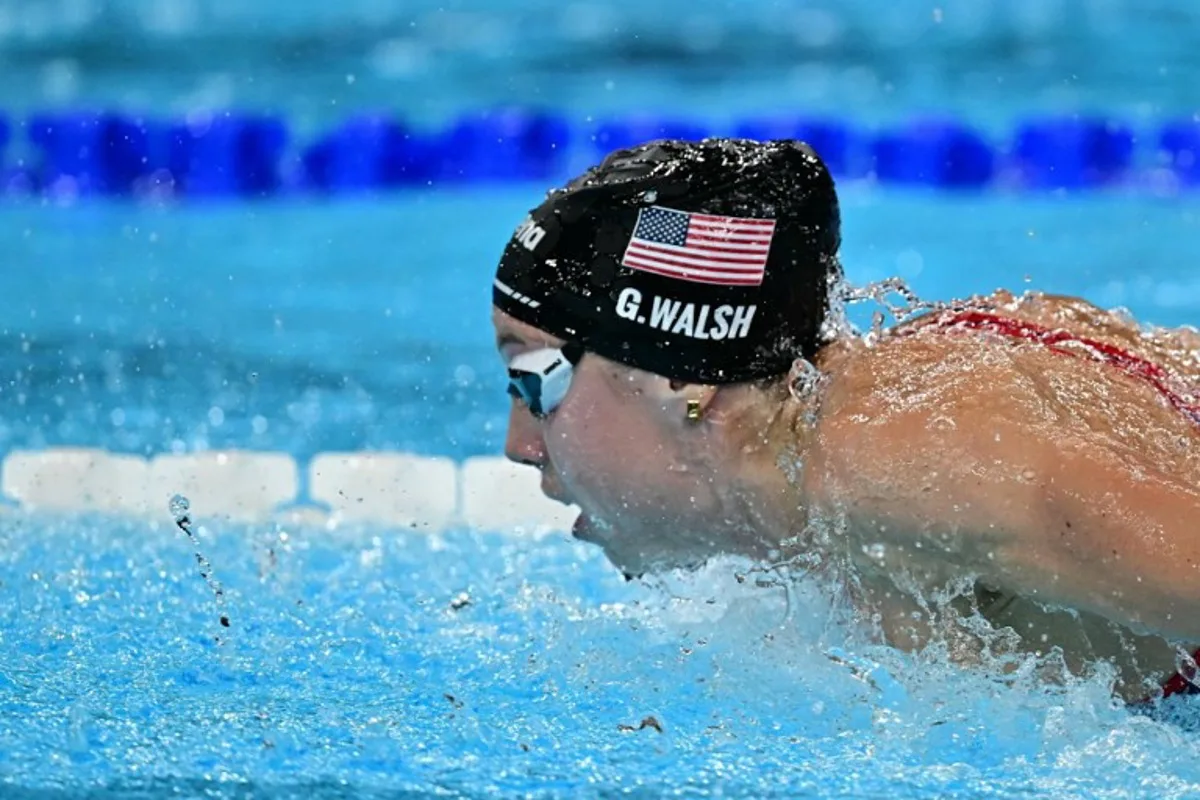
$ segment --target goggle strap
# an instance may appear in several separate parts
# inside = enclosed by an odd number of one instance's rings
[[[573,366],[577,365],[585,352],[582,344],[576,341],[567,341],[560,350],[569,363]]]

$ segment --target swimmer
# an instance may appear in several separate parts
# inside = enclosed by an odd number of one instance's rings
[[[927,310],[868,336],[857,335],[844,321],[839,206],[832,178],[817,155],[802,142],[711,139],[703,142],[659,141],[616,152],[548,197],[521,223],[504,251],[493,284],[493,322],[514,398],[505,449],[509,459],[538,468],[546,496],[582,508],[573,536],[597,545],[627,577],[700,564],[717,555],[739,555],[769,564],[789,560],[844,567],[844,589],[893,647],[918,649],[940,634],[941,613],[927,600],[950,584],[968,583],[970,608],[1006,634],[1017,653],[1061,652],[1066,669],[1080,673],[1101,658],[1115,665],[1118,694],[1131,699],[1191,692],[1191,646],[1200,641],[1200,404],[1191,392],[1200,382],[1200,336],[1188,331],[1144,331],[1126,317],[1069,297],[1001,292]]]

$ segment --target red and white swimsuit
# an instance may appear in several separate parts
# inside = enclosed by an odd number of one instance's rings
[[[1112,344],[1076,335],[1062,329],[1052,329],[1027,321],[1005,317],[977,309],[969,309],[949,313],[930,325],[942,330],[964,330],[988,332],[1041,345],[1054,352],[1073,357],[1089,359],[1112,366],[1132,377],[1149,383],[1167,403],[1200,425],[1200,403],[1185,397],[1172,388],[1173,379],[1170,373],[1161,366]],[[1177,694],[1200,694],[1200,683],[1195,666],[1190,665],[1175,674],[1163,684],[1161,697],[1165,698]],[[1192,656],[1196,662],[1200,662],[1200,649]],[[904,333],[925,329],[923,326]]]

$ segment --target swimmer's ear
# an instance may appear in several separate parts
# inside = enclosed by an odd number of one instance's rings
[[[672,379],[667,382],[670,396],[664,399],[664,405],[668,413],[687,423],[693,424],[710,417],[709,411],[717,395],[719,387],[712,385],[686,383]]]

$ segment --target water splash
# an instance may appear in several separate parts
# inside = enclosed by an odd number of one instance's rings
[[[186,497],[179,494],[174,494],[169,502],[169,510],[173,517],[176,524],[182,527],[185,523],[190,524],[189,514],[190,506],[190,501]]]
[[[615,794],[632,784],[649,794],[764,796],[1058,797],[1195,796],[1200,784],[1200,746],[1172,721],[1136,716],[1112,705],[1106,680],[1092,679],[1049,688],[1023,660],[1012,673],[956,667],[942,648],[908,654],[876,645],[832,607],[820,582],[801,578],[786,599],[781,588],[736,579],[756,562],[730,558],[647,582],[622,580],[597,549],[561,539],[538,541],[458,530],[433,539],[319,528],[295,528],[296,547],[277,581],[261,582],[242,536],[224,536],[204,545],[230,590],[246,598],[236,648],[218,653],[188,633],[204,615],[188,604],[187,570],[176,567],[167,582],[158,577],[176,548],[135,523],[119,529],[97,519],[82,527],[0,526],[11,574],[41,576],[8,586],[17,599],[0,617],[8,647],[0,681],[28,711],[0,718],[0,769],[16,791],[52,785],[57,794],[152,795],[367,797],[399,795],[409,786],[449,786],[459,795],[526,795],[552,784],[563,794]],[[80,565],[89,594],[122,602],[62,603],[48,579]],[[156,603],[167,601],[181,613],[147,626]],[[73,748],[68,737],[73,712],[88,749]],[[466,586],[473,603],[456,612],[446,606]],[[128,788],[137,780],[162,781],[151,788]],[[365,547],[381,550],[380,558],[361,559]],[[311,787],[328,780],[338,791]]]
[[[219,614],[219,621],[221,626],[226,628],[230,627],[230,620],[224,612],[224,590],[219,581],[214,578],[211,564],[200,548],[190,516],[190,502],[187,497],[180,494],[174,494],[167,505],[177,527],[188,536],[195,549],[194,554],[200,569],[201,576],[213,592]],[[219,645],[222,641],[218,635],[215,639]]]
[[[848,337],[860,337],[871,343],[881,336],[890,316],[892,322],[899,323],[905,322],[922,313],[944,310],[959,307],[955,302],[923,300],[901,277],[892,277],[857,287],[849,283],[839,271],[831,280],[829,288],[829,310],[822,328],[822,336],[827,341]],[[883,308],[873,311],[870,329],[864,334],[851,322],[848,311],[850,305],[869,301],[873,301]]]

